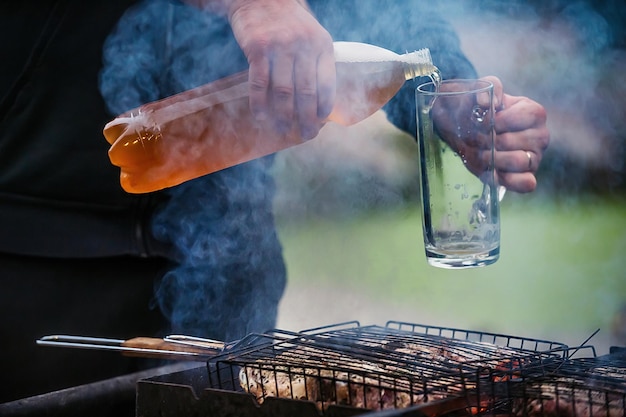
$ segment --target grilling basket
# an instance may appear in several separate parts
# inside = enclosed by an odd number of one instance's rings
[[[206,362],[206,367],[139,381],[137,393],[137,415],[146,416],[206,415],[271,416],[289,415],[308,416],[461,416],[472,415],[521,416],[626,417],[626,361],[617,356],[608,361],[597,357],[593,347],[584,344],[573,349],[562,343],[507,335],[392,321],[383,326],[365,325],[353,321],[296,332],[281,330],[249,335],[239,341],[227,343],[194,337],[174,335],[159,339],[141,337],[127,340],[107,339],[76,336],[46,336],[36,342],[41,345],[119,351],[126,355]]]

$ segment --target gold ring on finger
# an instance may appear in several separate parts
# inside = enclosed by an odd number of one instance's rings
[[[528,158],[528,170],[531,170],[532,168],[532,153],[529,151],[525,151],[526,154]]]

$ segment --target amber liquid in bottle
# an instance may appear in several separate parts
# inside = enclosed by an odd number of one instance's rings
[[[111,145],[109,156],[111,162],[121,168],[120,182],[123,188],[129,193],[145,193],[177,185],[183,182],[279,151],[303,142],[297,127],[282,135],[276,133],[269,124],[255,119],[249,109],[248,72],[242,72],[161,100],[146,104],[119,116],[104,127],[104,136]],[[399,90],[406,80],[421,76],[430,76],[434,79],[439,79],[439,72],[432,63],[429,51],[425,49],[402,55],[372,45],[348,42],[335,42],[337,80],[335,105],[327,120],[347,126],[362,121],[383,107]]]

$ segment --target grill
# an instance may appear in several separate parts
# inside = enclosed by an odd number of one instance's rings
[[[553,363],[561,363],[569,351],[567,346],[556,342],[487,333],[390,321],[384,326],[360,326],[357,321],[295,333],[279,331],[261,335],[251,335],[225,353],[209,360],[207,370],[196,370],[174,376],[170,379],[158,378],[140,382],[138,392],[138,415],[145,416],[181,415],[181,408],[188,415],[224,415],[257,416],[274,415],[349,416],[386,410],[397,412],[412,411],[432,415],[482,413],[493,407],[489,399],[502,392],[509,394],[510,380],[528,367],[534,369]],[[171,414],[156,404],[168,404],[172,407]],[[186,379],[196,381],[192,384],[179,384]]]
[[[478,342],[423,334],[390,327],[360,326],[356,323],[352,328],[331,329],[312,335],[294,335],[290,337],[272,336],[273,342],[252,346],[213,361],[216,370],[209,373],[209,383],[216,388],[231,387],[238,383],[245,391],[253,393],[260,404],[268,397],[313,400],[321,411],[334,404],[370,409],[400,408],[445,398],[463,396],[475,375],[488,369],[508,368],[512,364],[545,356],[538,350],[528,351]],[[553,356],[555,343],[532,341],[533,348],[543,344],[549,350],[547,356]],[[564,345],[555,350],[561,353]],[[522,344],[530,342],[517,339]]]
[[[497,376],[506,380],[503,389],[496,389],[496,384],[491,384],[492,394],[487,396],[489,405],[483,414],[502,414],[518,416],[562,416],[609,417],[626,416],[626,350],[623,349],[607,357],[597,358],[591,346],[585,349],[591,351],[586,358],[570,359],[571,354],[578,353],[578,349],[570,353],[562,360],[542,360],[514,371],[508,371]]]
[[[35,414],[56,415],[91,415],[133,415],[141,417],[195,417],[205,416],[278,417],[287,416],[438,417],[475,416],[516,417],[626,417],[626,348],[612,348],[609,355],[597,357],[593,346],[583,344],[574,349],[557,342],[498,334],[391,321],[382,326],[362,326],[357,322],[349,322],[297,332],[277,330],[263,334],[252,334],[237,342],[227,344],[219,355],[214,346],[196,359],[209,357],[205,364],[193,366],[186,362],[180,366],[163,368],[156,373],[121,377],[114,380],[0,405],[0,415],[31,415]],[[125,400],[125,408],[114,407],[116,398]],[[134,396],[135,410],[126,408]],[[117,412],[107,414],[103,404]]]

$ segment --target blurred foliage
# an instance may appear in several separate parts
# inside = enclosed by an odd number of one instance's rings
[[[620,335],[626,328],[616,327],[616,317],[626,305],[626,260],[622,253],[626,245],[626,199],[620,197],[606,198],[590,195],[556,199],[537,196],[527,197],[512,194],[506,196],[502,206],[502,233],[501,258],[494,265],[483,268],[460,270],[448,270],[429,267],[425,259],[419,210],[410,204],[401,210],[364,212],[349,219],[316,219],[300,224],[279,222],[280,237],[284,245],[292,292],[287,295],[281,317],[281,323],[289,323],[290,315],[296,315],[300,320],[294,327],[327,324],[351,319],[384,321],[393,319],[555,339],[574,345],[581,342],[597,328],[603,330],[593,343],[605,347],[610,343],[626,344]],[[299,296],[298,290],[308,296]]]
[[[624,38],[626,5],[621,1],[480,1],[444,0],[435,5],[448,15],[461,37],[463,48],[481,75],[494,74],[501,78],[508,93],[528,96],[546,106],[551,140],[538,173],[538,191],[527,195],[507,194],[502,204],[502,256],[496,264],[485,268],[455,271],[430,268],[425,261],[418,202],[419,196],[417,149],[414,138],[391,127],[382,113],[348,130],[330,127],[323,137],[278,154],[274,170],[278,188],[275,209],[291,282],[280,321],[285,324],[291,316],[298,318],[297,328],[305,324],[323,324],[364,317],[399,319],[556,339],[575,345],[599,328],[604,342],[626,345],[624,320],[620,321],[620,311],[626,311],[626,258],[622,255],[626,245],[626,56]],[[390,310],[405,311],[405,317],[389,317]]]

